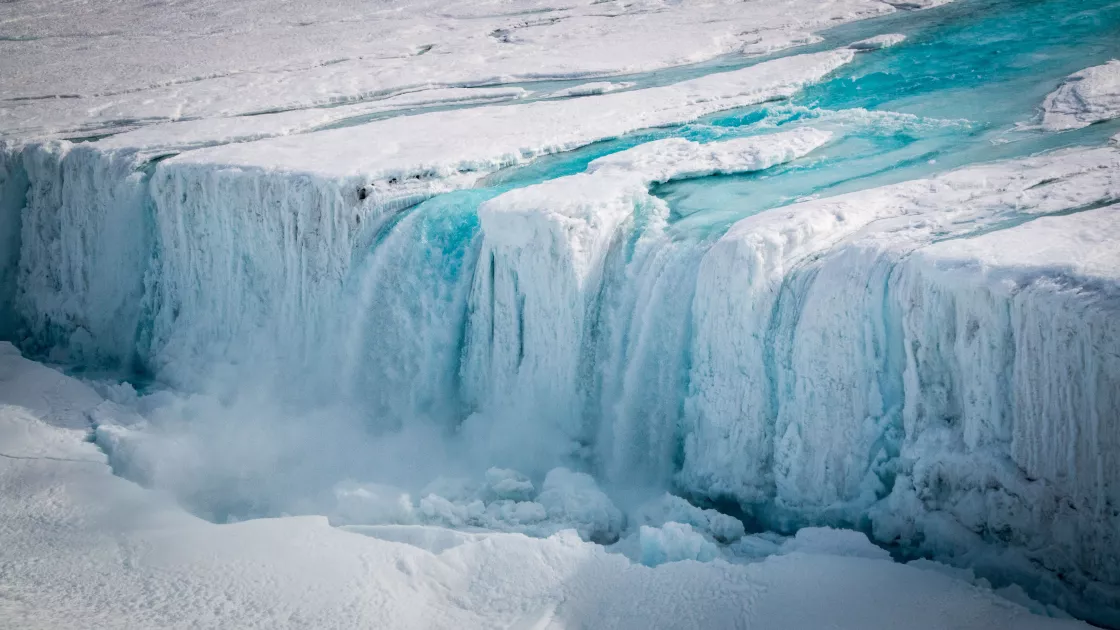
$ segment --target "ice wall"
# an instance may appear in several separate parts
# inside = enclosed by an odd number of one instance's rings
[[[20,185],[4,186],[12,198],[4,216],[20,215],[19,288],[12,302],[21,322],[20,336],[33,346],[79,362],[137,367],[172,385],[194,389],[251,375],[276,374],[278,383],[300,383],[299,393],[329,397],[354,385],[356,353],[342,353],[352,377],[344,384],[331,373],[340,365],[337,353],[322,350],[355,341],[354,321],[368,321],[369,291],[351,272],[373,244],[390,235],[403,211],[435,195],[471,186],[489,172],[546,153],[568,149],[649,126],[679,124],[715,111],[787,96],[852,60],[853,51],[843,49],[778,59],[735,70],[643,90],[511,107],[445,111],[379,121],[356,127],[250,142],[220,124],[185,123],[164,134],[133,133],[99,143],[42,143],[4,151],[15,177],[27,176],[26,203],[20,203]],[[284,135],[286,128],[264,126],[256,131]],[[220,146],[172,153],[212,142]],[[417,124],[428,130],[421,138],[413,132]]]
[[[28,186],[20,155],[19,147],[6,143],[0,143],[0,336],[7,338],[14,338],[15,330],[18,325],[18,319],[14,306],[17,284],[20,253],[20,217],[25,201]]]
[[[705,256],[697,278],[689,397],[683,414],[685,450],[678,483],[707,497],[733,497],[773,527],[785,528],[808,522],[871,526],[880,541],[901,544],[1029,582],[1029,563],[977,559],[983,544],[1009,545],[1062,578],[1037,587],[1068,605],[1094,580],[1092,595],[1115,606],[1117,591],[1109,559],[1115,551],[1114,481],[1120,472],[1108,446],[1116,441],[1117,398],[1116,339],[1109,313],[1116,303],[1117,277],[1103,224],[1116,219],[1116,209],[1077,212],[1120,197],[1116,152],[1105,149],[968,169],[940,178],[792,206],[737,223]],[[1058,232],[1077,245],[1049,251]],[[1070,216],[1029,221],[1034,215],[1071,212]],[[957,252],[957,265],[946,264],[947,252]]]
[[[239,170],[183,166],[157,170],[151,185],[160,248],[153,266],[159,282],[155,295],[150,334],[145,351],[156,371],[184,384],[204,367],[251,358],[267,370],[293,362],[293,367],[307,369],[308,351],[331,339],[327,333],[339,308],[340,288],[354,249],[364,213],[369,224],[378,220],[376,213],[365,214],[355,186],[346,191],[337,182],[324,182],[315,178],[262,173],[251,175]]]
[[[18,153],[8,153],[4,165],[12,184],[4,186],[4,230],[18,257],[16,288],[11,303],[20,316],[20,335],[34,346],[55,350],[59,357],[78,362],[130,362],[144,293],[143,274],[152,249],[150,216],[143,160],[131,151],[101,152],[85,145],[57,142],[27,146]]]
[[[557,443],[567,443],[572,456],[595,442],[594,413],[582,407],[596,402],[589,392],[598,380],[595,372],[619,368],[595,361],[600,327],[608,324],[602,319],[605,272],[610,257],[626,256],[625,244],[641,223],[643,232],[654,231],[667,220],[668,206],[647,192],[650,184],[682,177],[761,170],[801,156],[826,143],[831,134],[809,128],[788,132],[703,145],[678,138],[655,142],[593,161],[586,172],[509,192],[483,204],[479,209],[482,237],[480,260],[471,294],[469,327],[462,368],[467,397],[494,425],[480,430],[512,439],[498,450],[517,451],[530,458],[516,463],[522,467],[540,461],[542,454],[529,452],[525,445],[538,445],[553,453]],[[655,466],[665,470],[672,432],[650,445]],[[532,417],[530,435],[520,428]]]
[[[535,478],[563,463],[595,473],[609,487],[670,487],[697,500],[735,503],[760,523],[784,530],[815,523],[861,527],[885,542],[1018,577],[1032,561],[1050,573],[1035,584],[1051,600],[1078,606],[1077,594],[1116,607],[1114,456],[1118,382],[1114,327],[1116,267],[1108,249],[1115,209],[1098,209],[1120,198],[1120,149],[1081,149],[971,168],[935,178],[776,208],[742,219],[726,231],[692,232],[649,187],[672,179],[765,169],[804,156],[828,141],[828,134],[808,128],[705,145],[672,138],[594,160],[584,173],[506,192],[462,189],[527,145],[565,148],[611,132],[607,116],[562,138],[549,125],[500,137],[434,164],[421,159],[436,146],[404,150],[381,172],[295,166],[306,139],[193,152],[161,161],[143,151],[61,143],[4,149],[2,238],[19,246],[2,267],[24,342],[78,362],[137,365],[175,386],[228,393],[250,384],[303,403],[342,400],[364,411],[379,431],[431,423],[479,461],[521,469]],[[1036,259],[1015,259],[1006,253],[1022,240],[1034,254],[1059,241],[1073,244]],[[1015,550],[1015,561],[976,556],[992,544]],[[694,115],[690,90],[666,120]],[[261,148],[286,152],[276,168],[248,162],[271,154]],[[772,95],[793,89],[780,81]]]
[[[1079,589],[1096,590],[1084,577],[1115,585],[1120,582],[1118,541],[1120,493],[1120,386],[1120,346],[1115,310],[1120,303],[1116,251],[1111,241],[1117,233],[1120,206],[1115,205],[1065,216],[1047,217],[977,238],[948,240],[919,251],[895,277],[906,355],[901,463],[892,496],[873,515],[877,535],[909,544],[920,538],[942,546],[941,552],[964,557],[971,553],[973,538],[1025,548],[1033,560]],[[898,516],[918,510],[938,517],[906,521]],[[947,520],[962,531],[949,534],[938,521]],[[1117,589],[1102,590],[1115,606]]]

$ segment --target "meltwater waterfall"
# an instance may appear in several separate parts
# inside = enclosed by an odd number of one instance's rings
[[[679,512],[707,537],[701,560],[756,530],[789,534],[806,525],[858,528],[902,558],[929,557],[972,569],[998,586],[1018,584],[1039,600],[1101,623],[1120,624],[1120,260],[1120,151],[1115,120],[1058,135],[1039,127],[1035,109],[1063,76],[1120,54],[1120,8],[1106,2],[977,2],[960,11],[841,27],[807,50],[725,68],[639,77],[616,93],[538,100],[521,105],[455,108],[227,145],[188,126],[172,141],[124,134],[88,141],[6,142],[0,150],[0,332],[26,352],[99,382],[137,422],[96,426],[96,438],[119,474],[170,491],[197,513],[217,521],[290,513],[324,513],[347,525],[410,522],[550,534],[568,524],[596,543],[616,544],[651,497],[672,493],[658,509]],[[876,29],[898,30],[889,47],[846,45]],[[484,140],[465,132],[485,115],[501,122]],[[432,137],[411,138],[404,132],[424,116]],[[653,103],[637,122],[621,115],[641,102]],[[516,130],[526,120],[545,121],[532,133]],[[977,59],[999,58],[981,78]],[[1058,24],[1047,17],[1059,8],[1072,17]],[[354,135],[357,149],[332,145]]]

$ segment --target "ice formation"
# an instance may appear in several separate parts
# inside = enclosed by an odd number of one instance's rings
[[[1043,114],[1042,121],[1043,128],[1049,131],[1060,131],[1084,127],[1095,123],[1120,117],[1120,60],[1114,59],[1103,65],[1087,68],[1071,75],[1064,80],[1061,86],[1046,97],[1042,105]]]
[[[15,87],[0,105],[0,338],[79,377],[62,376],[0,341],[0,555],[14,572],[0,608],[23,625],[165,626],[186,619],[237,626],[392,627],[739,626],[1078,627],[1036,615],[1072,615],[1120,626],[1120,319],[1120,147],[1115,136],[1117,61],[1069,72],[1116,55],[1117,5],[1095,0],[1055,26],[1056,1],[961,6],[824,32],[823,25],[945,4],[941,1],[529,3],[314,6],[293,24],[267,0],[245,3],[259,48],[214,29],[232,9],[211,6],[193,26],[181,6],[121,20],[121,7],[73,9],[92,28],[123,24],[79,60],[70,33],[47,22],[47,0],[33,0],[23,21],[0,8],[0,78]],[[175,23],[189,34],[123,48],[121,42]],[[1064,30],[1084,38],[1086,54],[1070,53]],[[195,55],[188,69],[169,54],[176,44]],[[1004,14],[1020,15],[1025,34],[1009,33]],[[126,79],[81,71],[113,65]],[[139,592],[160,604],[129,606]]]
[[[660,88],[514,108],[457,110],[383,121],[355,128],[193,151],[151,165],[151,150],[118,149],[111,140],[103,152],[93,144],[50,143],[4,149],[14,178],[28,178],[31,190],[22,226],[24,255],[18,257],[19,273],[26,278],[14,300],[36,338],[67,347],[76,360],[113,357],[126,363],[137,359],[176,384],[239,355],[276,363],[302,360],[327,337],[328,313],[338,311],[342,282],[350,266],[351,252],[387,226],[396,212],[435,193],[469,185],[488,171],[546,152],[570,148],[646,126],[685,122],[705,113],[784,96],[852,59],[848,50],[778,60]],[[159,290],[143,293],[143,279],[149,265],[158,266]],[[407,140],[413,123],[428,128],[428,144]],[[620,111],[643,111],[648,101],[659,107],[636,118],[619,116]],[[228,239],[222,247],[209,243],[217,225]],[[478,142],[481,120],[493,131]],[[159,255],[149,262],[154,240],[159,243]],[[139,311],[145,310],[149,324],[139,326]],[[104,289],[85,283],[110,282]],[[226,277],[214,284],[215,273]]]
[[[468,399],[495,424],[479,431],[511,437],[521,456],[540,461],[540,455],[526,448],[535,444],[550,449],[567,442],[575,452],[579,444],[595,438],[581,415],[582,380],[594,369],[594,339],[592,328],[603,324],[593,316],[602,307],[597,302],[610,279],[604,277],[612,249],[616,251],[635,223],[665,223],[669,209],[646,191],[650,184],[687,176],[759,170],[799,157],[824,144],[830,135],[807,127],[803,130],[703,145],[676,139],[647,144],[591,162],[587,172],[508,192],[480,206],[481,260],[474,276],[462,373]],[[666,442],[644,445],[631,441],[625,447],[646,452],[645,461],[664,468]],[[521,435],[517,425],[529,416],[536,416],[532,436]]]

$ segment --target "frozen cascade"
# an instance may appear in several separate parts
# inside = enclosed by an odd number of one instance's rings
[[[25,201],[28,184],[20,153],[13,147],[0,141],[0,335],[9,336],[18,325],[18,318],[14,305],[14,301],[18,286],[18,272],[20,253],[20,218]]]
[[[787,108],[790,116],[840,133],[805,128],[704,144],[678,138],[650,142],[592,161],[582,173],[524,187],[471,188],[499,168],[653,125],[678,124],[715,111],[787,96],[852,59],[847,50],[788,58],[667,86],[504,108],[423,113],[439,141],[409,141],[410,124],[393,119],[347,129],[169,154],[169,147],[121,148],[108,143],[5,145],[0,152],[0,286],[0,331],[60,361],[142,368],[161,381],[189,390],[260,388],[269,396],[349,403],[378,432],[422,426],[439,446],[407,452],[437,461],[465,450],[488,465],[515,466],[531,488],[561,466],[592,472],[606,489],[672,490],[700,504],[735,506],[764,526],[787,532],[810,523],[857,527],[907,552],[928,554],[1032,587],[1032,594],[1088,616],[1081,598],[1120,611],[1116,554],[1119,390],[1116,261],[1110,258],[1120,197],[1120,149],[1066,150],[778,208],[764,201],[728,229],[678,214],[651,187],[675,179],[770,169],[782,163],[811,164],[844,141],[846,117],[907,118],[886,111]],[[582,533],[612,541],[623,526],[618,510],[587,475],[565,472],[552,482],[580,493],[493,499],[474,513],[442,494],[418,495],[418,510],[445,524],[551,532],[551,511],[574,523],[572,503],[603,507]],[[646,533],[651,550],[677,545],[694,557],[710,557],[706,536],[721,542],[737,537],[739,521],[675,498],[646,527],[688,523]],[[373,484],[338,484],[360,526]],[[105,429],[98,433],[125,453],[139,431]],[[1011,255],[1023,240],[1055,247],[1050,253],[1020,260]],[[471,125],[490,116],[499,122],[482,140]],[[356,155],[338,154],[332,139],[355,139]],[[725,139],[713,123],[693,138]],[[285,508],[281,489],[262,513]],[[654,104],[646,119],[619,115]],[[920,135],[918,118],[904,131]]]
[[[340,326],[346,336],[342,343],[351,350],[342,357],[341,381],[354,399],[360,400],[371,416],[398,423],[425,420],[450,427],[460,420],[459,364],[467,313],[467,302],[477,258],[478,205],[494,192],[467,190],[436,197],[417,206],[390,230],[357,269],[355,286],[346,310],[352,316]]]
[[[554,450],[556,444],[567,444],[569,454],[587,456],[578,450],[593,443],[594,433],[583,413],[583,401],[594,377],[595,346],[607,260],[622,246],[639,216],[645,225],[643,233],[655,232],[667,220],[668,206],[647,192],[652,183],[715,173],[760,170],[799,157],[824,144],[831,135],[811,128],[703,145],[680,139],[653,142],[591,162],[587,172],[511,191],[480,206],[482,249],[471,295],[469,327],[463,369],[465,394],[492,426],[467,428],[511,441],[497,446],[498,453],[520,453],[516,466],[531,467],[553,453],[532,452],[526,444]],[[676,436],[670,432],[651,444],[635,444],[635,448],[650,447],[656,467],[666,469],[665,451]],[[634,247],[637,251],[650,246],[641,239]]]
[[[1114,602],[1111,556],[1117,469],[1107,446],[1118,439],[1107,419],[1118,417],[1112,301],[1116,285],[1106,263],[1074,274],[1005,259],[1002,277],[983,266],[962,284],[960,272],[1000,247],[971,250],[964,246],[1041,230],[1115,218],[1115,208],[1076,212],[1120,197],[1120,150],[1109,148],[1060,152],[767,211],[741,220],[721,237],[681,238],[664,201],[648,193],[651,184],[679,178],[766,168],[805,154],[827,142],[829,133],[803,129],[708,144],[670,138],[592,161],[585,173],[507,192],[465,191],[432,199],[405,213],[367,214],[360,228],[338,190],[280,173],[254,178],[253,194],[286,213],[223,212],[244,181],[239,169],[198,169],[193,180],[142,168],[144,157],[129,153],[93,159],[81,145],[43,145],[7,162],[7,186],[29,185],[21,240],[36,243],[19,258],[19,300],[46,299],[64,281],[73,302],[46,305],[55,319],[35,333],[48,342],[58,313],[70,313],[90,335],[66,340],[71,349],[93,348],[139,318],[136,350],[183,345],[177,357],[198,350],[186,338],[221,337],[221,326],[242,325],[258,368],[273,350],[331,353],[330,334],[345,350],[341,367],[308,376],[309,389],[332,379],[389,427],[426,418],[453,429],[464,416],[462,443],[495,461],[539,475],[563,462],[584,462],[613,484],[674,486],[694,497],[735,502],[779,530],[810,523],[867,526],[882,540],[983,567],[973,554],[984,543],[1008,544],[1072,584],[1096,584],[1096,601]],[[145,310],[171,297],[205,302],[220,317],[177,322],[175,308]],[[100,277],[75,272],[58,253],[64,243],[93,263]],[[151,235],[120,228],[147,208],[158,227]],[[90,189],[88,168],[114,166],[109,190]],[[114,300],[86,301],[89,279],[112,283]],[[182,269],[239,278],[236,283],[211,288]],[[1045,586],[1052,599],[1076,607],[1061,582]],[[369,257],[355,264],[351,254],[363,239],[377,243]],[[1039,369],[1057,362],[1073,377],[1056,382]],[[152,171],[153,206],[137,195]],[[160,282],[136,273],[148,255]],[[291,337],[289,346],[264,344],[273,335]],[[99,204],[80,216],[71,210],[91,200]],[[153,255],[143,250],[150,237],[161,244]],[[1041,333],[1054,328],[1069,332],[1058,339]],[[272,237],[251,239],[264,225]]]
[[[486,174],[540,155],[566,150],[647,127],[680,124],[713,112],[787,97],[853,59],[854,51],[843,49],[776,59],[743,68],[646,89],[514,107],[485,107],[392,118],[350,128],[175,152],[197,146],[201,139],[190,133],[169,144],[166,136],[139,134],[128,142],[109,138],[105,144],[56,142],[4,146],[5,177],[5,222],[21,212],[21,188],[30,192],[22,221],[18,264],[23,281],[12,300],[23,330],[5,332],[74,362],[137,366],[172,385],[194,390],[236,380],[234,376],[278,371],[278,383],[305,382],[300,394],[318,392],[327,399],[338,389],[328,369],[338,362],[319,350],[336,345],[336,331],[350,329],[347,312],[352,264],[395,223],[401,212],[435,195],[472,186]],[[424,123],[429,131],[424,142],[414,137],[412,125]],[[482,143],[476,129],[482,120],[494,128]],[[216,140],[224,129],[202,129]],[[90,291],[107,297],[90,304]],[[270,133],[286,134],[282,125]]]
[[[697,280],[690,388],[684,417],[687,437],[680,482],[713,496],[727,495],[745,503],[770,501],[799,515],[837,509],[837,516],[852,519],[890,485],[888,462],[894,459],[902,428],[904,348],[898,309],[906,304],[892,288],[898,263],[913,264],[908,253],[937,240],[966,235],[1035,214],[1059,211],[1117,197],[1116,150],[1101,149],[1083,154],[1056,154],[1019,163],[1019,169],[996,166],[971,168],[938,178],[790,206],[744,219],[733,227],[704,257]],[[922,395],[932,395],[950,384],[922,383]],[[850,511],[844,504],[853,501],[859,507]]]
[[[126,363],[133,358],[129,351],[141,319],[141,305],[144,295],[144,272],[152,250],[152,242],[144,160],[131,151],[100,152],[88,146],[61,142],[27,146],[20,154],[5,147],[3,193],[4,232],[24,246],[6,250],[19,258],[4,265],[19,278],[5,288],[33,343],[44,349],[68,348],[69,360],[94,364],[113,358]],[[19,218],[19,236],[10,222]]]

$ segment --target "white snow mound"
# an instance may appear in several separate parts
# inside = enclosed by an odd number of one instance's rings
[[[1098,122],[1120,117],[1120,60],[1112,60],[1105,64],[1084,69],[1067,77],[1059,87],[1045,98],[1042,105],[1043,114],[1042,125],[1048,131],[1060,131],[1080,128]]]

